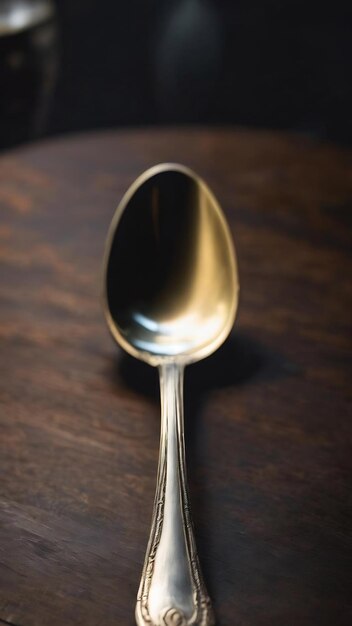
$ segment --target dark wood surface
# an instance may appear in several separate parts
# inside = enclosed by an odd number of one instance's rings
[[[194,168],[213,188],[227,214],[237,249],[242,290],[238,318],[231,339],[212,357],[186,370],[186,426],[190,487],[197,540],[206,581],[215,606],[218,626],[343,626],[351,623],[350,409],[351,405],[351,262],[349,256],[352,188],[351,153],[300,136],[225,130],[187,130],[102,133],[52,141],[8,153],[0,159],[0,338],[1,483],[0,490],[0,616],[5,623],[21,626],[133,626],[135,600],[149,529],[156,474],[159,428],[158,384],[155,370],[124,356],[108,334],[99,300],[101,259],[108,225],[121,195],[141,170],[160,161],[177,160]]]

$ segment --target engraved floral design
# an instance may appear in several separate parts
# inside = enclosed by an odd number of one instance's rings
[[[187,622],[184,616],[179,610],[171,608],[166,610],[162,617],[162,622],[163,626],[187,626]]]

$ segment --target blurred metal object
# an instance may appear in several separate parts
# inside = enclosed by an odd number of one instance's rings
[[[44,130],[51,98],[55,87],[58,64],[58,43],[55,5],[52,0],[3,0],[0,4],[0,87],[1,91],[0,108],[0,148],[5,148],[36,137]]]
[[[187,489],[183,415],[183,374],[185,366],[209,355],[221,345],[231,330],[237,309],[239,283],[232,239],[222,210],[206,184],[188,168],[173,164],[162,164],[150,169],[137,179],[124,196],[116,212],[109,230],[104,260],[104,309],[109,328],[116,341],[133,356],[159,368],[161,395],[161,433],[158,475],[151,532],[136,605],[137,626],[212,626],[215,620],[201,573],[193,532]]]
[[[196,122],[209,117],[216,108],[216,104],[219,97],[219,88],[218,79],[223,61],[224,31],[222,14],[216,3],[210,0],[182,0],[176,3],[165,3],[166,10],[161,13],[155,38],[154,49],[155,100],[161,117],[164,121],[189,121]]]

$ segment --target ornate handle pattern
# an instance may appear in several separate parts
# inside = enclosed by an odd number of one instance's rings
[[[214,618],[210,600],[207,594],[200,569],[193,532],[187,489],[185,458],[183,416],[183,367],[174,363],[169,363],[160,367],[161,409],[161,431],[159,465],[151,531],[136,606],[136,621],[138,626],[214,626]]]

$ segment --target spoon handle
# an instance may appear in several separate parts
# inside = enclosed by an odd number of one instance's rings
[[[136,612],[136,619],[138,626],[213,626],[214,620],[210,600],[207,594],[200,569],[189,506],[185,459],[183,411],[183,367],[175,363],[166,363],[159,368],[161,396],[161,431],[158,473],[150,537],[137,599]]]

